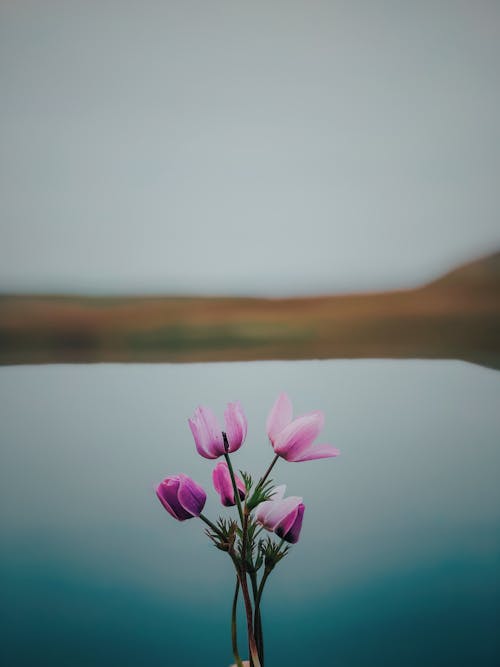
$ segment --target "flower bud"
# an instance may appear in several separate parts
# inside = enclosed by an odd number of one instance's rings
[[[276,526],[274,530],[277,536],[288,542],[293,544],[297,542],[299,539],[302,526],[303,517],[305,510],[305,506],[303,503],[299,503],[296,507],[287,514]]]
[[[170,476],[163,480],[156,488],[156,493],[158,498],[166,510],[177,520],[183,521],[200,515],[204,507],[206,500],[206,494],[203,488],[197,484],[190,478],[182,473],[178,475]]]
[[[254,519],[268,530],[275,532],[279,537],[290,543],[296,543],[299,539],[305,508],[301,497],[290,496],[284,499],[284,495],[286,488],[285,484],[275,488],[271,499],[260,504],[257,509]]]
[[[219,494],[221,502],[225,507],[234,506],[236,502],[230,473],[226,461],[217,463],[213,471],[212,477],[215,490]],[[246,492],[245,486],[242,480],[235,474],[235,480],[239,495],[240,500],[244,500]]]

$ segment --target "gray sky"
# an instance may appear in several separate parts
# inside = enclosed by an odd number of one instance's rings
[[[374,289],[417,284],[460,262],[500,247],[500,81],[500,4],[494,0],[422,2],[342,1],[103,1],[0,1],[0,290],[211,292],[279,294]]]

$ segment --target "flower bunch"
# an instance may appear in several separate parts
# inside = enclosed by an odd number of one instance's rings
[[[215,524],[203,514],[206,498],[205,490],[185,474],[170,475],[155,488],[158,499],[170,515],[181,522],[198,516],[208,527],[205,532],[217,547],[228,554],[236,570],[236,585],[233,599],[231,632],[233,653],[238,667],[243,665],[238,649],[236,619],[238,595],[241,589],[246,613],[250,664],[254,667],[263,667],[264,661],[261,603],[264,587],[271,572],[289,551],[290,545],[299,541],[305,509],[303,498],[296,496],[285,497],[286,485],[274,486],[269,476],[279,457],[291,463],[338,456],[339,450],[329,445],[315,445],[314,441],[323,427],[324,419],[322,412],[315,411],[294,419],[291,402],[284,392],[277,399],[267,419],[266,430],[275,455],[266,471],[255,484],[249,474],[241,472],[241,478],[234,473],[230,455],[241,447],[247,435],[247,421],[240,402],[229,403],[224,413],[225,425],[222,431],[214,414],[208,407],[198,406],[189,423],[198,453],[208,459],[225,458],[214,467],[212,474],[213,485],[224,507],[237,507],[238,520],[219,517]],[[262,537],[263,531],[267,531],[267,537]]]

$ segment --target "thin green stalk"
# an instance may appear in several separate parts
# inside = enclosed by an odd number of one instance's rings
[[[257,537],[264,529],[263,525],[262,527],[261,525],[254,533],[253,537],[254,541],[255,541]]]
[[[254,633],[258,651],[261,662],[261,666],[264,667],[264,657],[263,636],[261,619],[260,610],[257,604],[258,598],[257,576],[255,572],[250,573],[254,603]]]
[[[200,513],[199,518],[203,521],[220,537],[222,537],[222,533],[221,532],[214,523],[210,521],[207,517]]]
[[[246,573],[240,570],[239,577],[244,600],[247,618],[247,626],[249,650],[251,661],[253,663],[253,667],[261,667],[259,655],[254,635],[253,626],[253,613],[246,578]]]
[[[261,486],[265,481],[269,475],[272,469],[279,458],[280,457],[277,453],[266,471],[264,475],[259,481],[259,486]]]
[[[260,661],[260,667],[264,667],[264,646],[262,624],[261,615],[259,606],[263,588],[269,572],[265,573],[260,587],[257,587],[257,582],[256,573],[252,572],[250,575],[254,600],[253,629],[256,646]],[[245,519],[243,523],[242,556],[243,567],[246,567],[247,550],[246,543],[248,520],[248,511],[245,502]],[[257,488],[262,486],[279,458],[277,453],[271,463],[257,484]],[[263,526],[253,535],[254,540],[263,529]],[[256,665],[252,655],[251,665]],[[227,455],[228,466],[229,468],[229,458]]]
[[[258,637],[258,647],[259,655],[261,662],[261,667],[264,667],[264,642],[263,635],[261,618],[260,609],[256,609],[254,613],[255,622],[256,628],[256,633]]]
[[[229,470],[232,483],[234,496],[235,498],[242,527],[244,522],[243,513],[239,492],[236,483],[234,472],[230,458],[229,453],[226,452],[224,455]],[[226,442],[228,441],[224,433],[224,441]]]
[[[262,620],[260,608],[261,601],[264,588],[268,577],[272,570],[266,568],[262,577],[255,599],[255,610],[254,614],[255,620],[255,624],[260,628],[259,637],[260,648],[262,657],[264,656],[264,641],[262,629]],[[263,667],[264,663],[262,661],[262,667]]]
[[[272,570],[270,570],[266,569],[263,575],[258,589],[256,602],[255,603],[256,609],[259,609],[259,613],[260,611],[260,604],[263,592],[264,587],[268,577]]]
[[[248,612],[247,597],[249,602],[248,590],[246,586],[246,576],[245,571],[241,572],[236,558],[233,552],[230,550],[229,555],[231,556],[237,572],[237,584],[234,595],[232,613],[232,629],[233,651],[237,665],[237,667],[243,667],[241,659],[238,654],[236,624],[236,608],[239,585],[241,585],[245,600],[245,604],[247,612],[247,626],[248,624]],[[210,521],[207,517],[200,513],[199,518],[207,524],[215,533],[221,537],[223,537],[221,532],[214,523]],[[252,649],[251,640],[253,640],[251,622],[250,620],[249,630],[249,646],[252,655]],[[250,619],[252,614],[251,605],[250,606]],[[261,667],[260,663],[256,663],[256,667]]]
[[[248,528],[248,512],[245,505],[245,511],[243,511],[234,473],[228,450],[229,446],[226,434],[223,433],[224,444],[226,449],[224,456],[226,461],[232,482],[234,497],[236,501],[240,518],[242,529],[242,546],[241,563],[237,570],[244,601],[247,620],[247,626],[248,642],[251,664],[255,667],[261,667],[259,656],[254,636],[253,619],[253,610],[248,589],[246,563],[246,559]]]
[[[237,640],[237,625],[236,621],[237,607],[237,603],[239,591],[240,586],[238,576],[236,578],[236,583],[232,607],[231,635],[232,639],[232,645],[233,653],[237,667],[243,667],[243,663],[239,654]]]
[[[242,537],[242,552],[240,576],[240,583],[244,599],[247,618],[247,624],[249,648],[250,657],[253,667],[261,667],[259,655],[254,635],[253,618],[253,612],[248,587],[246,575],[246,567],[248,524],[248,520],[249,516],[247,508],[245,506]]]

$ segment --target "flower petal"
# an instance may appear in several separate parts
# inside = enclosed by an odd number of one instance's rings
[[[184,510],[194,517],[199,516],[203,509],[206,501],[206,494],[203,488],[197,484],[191,479],[184,474],[179,475],[180,481],[177,494],[178,500]]]
[[[198,452],[202,457],[213,459],[224,454],[224,445],[221,431],[216,417],[209,407],[199,406],[195,411],[193,418],[188,420],[190,428],[192,432]]]
[[[230,507],[236,504],[230,473],[226,462],[221,462],[215,466],[212,474],[212,478],[215,490],[219,494],[221,502],[224,506]],[[235,474],[235,479],[240,499],[243,500],[246,494],[246,489],[242,480]]]
[[[276,525],[275,524],[274,530],[278,536],[284,538],[292,527],[295,521],[300,503],[295,503],[292,510]]]
[[[180,476],[176,475],[167,478],[159,484],[156,490],[157,496],[164,508],[168,511],[171,516],[180,521],[183,521],[193,517],[190,513],[183,508],[178,499],[178,491],[180,484]]]
[[[275,530],[276,526],[283,523],[285,524],[285,532],[292,523],[295,516],[298,505],[302,502],[302,498],[293,496],[277,501],[272,501],[273,507],[267,512],[264,526],[270,530]]]
[[[281,485],[274,488],[272,495],[270,500],[260,503],[257,507],[255,515],[255,520],[265,526],[266,521],[266,517],[268,513],[272,508],[274,503],[279,500],[283,499],[286,489],[286,485]]]
[[[334,457],[338,456],[340,454],[340,450],[336,448],[329,445],[324,444],[322,445],[313,445],[311,446],[301,453],[299,457],[295,458],[288,458],[288,461],[299,462],[318,459]]]
[[[234,500],[232,490],[228,486],[223,463],[222,462],[216,465],[212,473],[212,479],[214,487],[220,498],[223,505],[230,506],[234,504],[233,501]]]
[[[268,436],[273,444],[277,434],[281,431],[292,421],[293,411],[290,399],[286,393],[281,393],[278,397],[269,414],[266,424],[266,431]]]
[[[244,482],[236,475],[235,474],[235,479],[238,492],[239,496],[240,496],[240,500],[244,500],[246,495],[246,488]]]
[[[279,433],[276,438],[274,444],[274,451],[287,460],[296,460],[312,443],[319,433],[323,426],[324,422],[323,412],[317,411],[307,414],[294,420]]]
[[[286,491],[286,485],[282,484],[284,485],[279,485],[273,489],[273,491],[271,497],[272,501],[275,501],[283,499]]]
[[[283,539],[288,542],[293,544],[297,542],[300,536],[302,526],[303,516],[305,511],[305,507],[302,502],[298,507],[293,523],[285,533],[281,534],[279,530],[276,530],[276,534]]]
[[[226,426],[226,433],[229,445],[229,452],[234,452],[239,448],[244,441],[247,433],[247,420],[240,402],[228,403],[227,407],[224,414]]]

